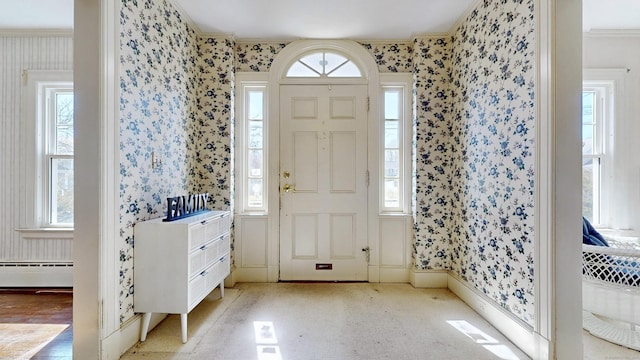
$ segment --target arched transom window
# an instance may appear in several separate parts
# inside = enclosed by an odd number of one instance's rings
[[[337,53],[325,51],[321,51],[305,55],[293,63],[289,68],[286,74],[287,77],[295,77],[318,78],[326,77],[333,78],[343,77],[362,78],[362,73],[356,64],[346,57]]]

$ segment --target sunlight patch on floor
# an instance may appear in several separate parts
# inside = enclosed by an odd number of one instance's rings
[[[29,359],[71,325],[65,324],[24,324],[4,323],[0,325],[0,359]]]
[[[258,360],[282,360],[277,338],[273,322],[269,321],[254,321],[254,331]]]
[[[448,323],[462,333],[473,340],[477,344],[481,345],[486,349],[501,359],[510,360],[520,360],[507,346],[502,344],[497,340],[485,333],[468,322],[464,320],[449,320]]]

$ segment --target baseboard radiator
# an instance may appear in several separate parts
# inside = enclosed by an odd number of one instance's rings
[[[73,287],[73,264],[60,262],[0,262],[0,287]]]

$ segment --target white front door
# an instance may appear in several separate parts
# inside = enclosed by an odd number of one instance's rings
[[[280,233],[280,280],[311,280],[366,281],[367,277],[367,233],[367,85],[281,85],[280,90],[280,192],[281,196]]]

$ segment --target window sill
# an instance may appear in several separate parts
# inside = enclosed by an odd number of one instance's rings
[[[25,229],[16,229],[16,231],[20,232],[23,239],[73,239],[74,235],[74,228],[35,228],[31,229],[27,228]]]

